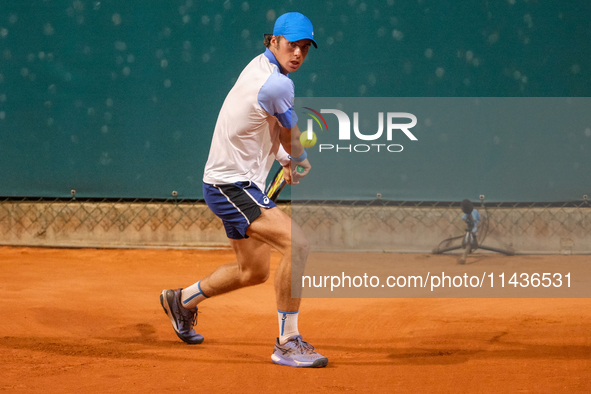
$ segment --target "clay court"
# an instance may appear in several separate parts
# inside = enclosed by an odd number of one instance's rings
[[[591,150],[591,1],[323,1],[311,0],[43,1],[0,1],[0,291],[5,300],[0,311],[0,393],[112,393],[591,393],[591,173],[588,164]],[[223,223],[205,203],[204,182],[220,186],[240,181],[264,190],[280,167],[280,144],[304,168],[308,156],[313,169],[298,186],[284,188],[278,204],[303,230],[311,249],[306,265],[309,283],[335,277],[370,275],[370,288],[305,287],[297,325],[302,336],[330,361],[325,369],[303,369],[278,366],[271,362],[278,325],[273,277],[281,256],[272,253],[271,278],[266,283],[209,299],[199,305],[197,332],[206,338],[201,345],[187,345],[177,337],[158,300],[162,290],[189,286],[234,259]],[[531,286],[497,286],[518,273],[531,275]],[[303,151],[285,129],[315,135]],[[372,277],[396,277],[396,288],[372,285]],[[469,264],[457,264],[460,248],[471,254]],[[556,286],[555,274],[568,279],[568,286]],[[419,279],[432,285],[409,288]],[[235,204],[227,195],[219,201]]]
[[[591,300],[585,299],[303,299],[299,331],[331,361],[325,369],[296,369],[274,365],[270,359],[277,328],[272,281],[206,301],[200,308],[198,331],[205,336],[204,344],[189,346],[177,339],[157,299],[162,289],[191,283],[234,257],[230,250],[169,250],[65,249],[0,247],[0,287],[5,298],[0,327],[0,391],[10,393],[42,392],[47,393],[93,392],[107,393],[186,392],[213,393],[257,393],[269,390],[285,392],[373,392],[586,393],[591,391],[591,342],[589,338]],[[454,256],[431,256],[453,265],[457,262]],[[416,259],[422,255],[399,254],[398,259]],[[536,256],[554,261],[562,256]],[[273,268],[277,264],[279,255],[274,253]],[[568,256],[575,259],[589,259],[585,256]]]

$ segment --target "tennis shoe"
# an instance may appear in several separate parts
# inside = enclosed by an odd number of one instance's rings
[[[165,312],[169,317],[172,323],[174,329],[178,337],[185,342],[189,344],[198,344],[202,343],[204,339],[202,335],[196,333],[193,328],[197,322],[197,307],[190,309],[184,308],[181,304],[181,289],[169,290],[164,289],[160,296],[160,302]]]
[[[291,337],[290,337],[286,343],[282,345],[279,342],[279,337],[276,341],[274,351],[271,357],[273,362],[277,364],[295,367],[307,367],[314,368],[325,367],[329,360],[315,351],[313,346],[303,340],[301,335],[296,335]]]

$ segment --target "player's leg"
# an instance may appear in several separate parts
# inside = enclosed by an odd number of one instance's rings
[[[325,367],[329,360],[315,351],[313,346],[303,340],[298,330],[298,322],[301,288],[301,280],[309,251],[309,244],[301,228],[283,212],[277,208],[264,209],[260,216],[249,227],[247,231],[249,237],[269,244],[283,254],[275,275],[275,286],[280,335],[277,339],[272,357],[273,362],[283,365],[298,367]]]
[[[261,214],[249,227],[247,231],[249,237],[269,245],[279,251],[282,256],[275,275],[275,286],[277,309],[292,312],[299,310],[301,287],[296,285],[301,282],[301,277],[303,273],[309,250],[309,244],[302,230],[296,223],[292,223],[291,218],[277,207],[262,210]],[[292,283],[292,276],[295,281]]]
[[[178,337],[185,342],[191,344],[198,344],[203,341],[203,337],[195,332],[194,327],[197,322],[197,305],[209,297],[226,293],[247,286],[255,285],[266,281],[269,276],[270,266],[270,246],[253,238],[246,238],[242,239],[229,239],[237,257],[237,262],[224,265],[218,268],[211,274],[202,280],[186,288],[163,290],[160,298],[161,304],[171,321],[174,329]]]
[[[275,206],[257,187],[250,182],[240,182],[233,184],[215,185],[203,184],[204,197],[208,205],[217,216],[221,218],[230,242],[236,253],[238,262],[223,265],[206,278],[183,289],[162,290],[160,299],[162,306],[169,317],[177,336],[189,344],[200,343],[204,338],[196,333],[193,328],[197,320],[197,307],[199,303],[212,296],[222,294],[239,288],[264,282],[269,277],[270,253],[270,247],[267,243],[254,239],[250,239],[246,233],[249,225],[257,219],[261,212],[260,207]]]
[[[299,310],[300,297],[292,298],[291,287],[291,275],[293,270],[294,278],[301,278],[308,251],[308,244],[299,226],[292,231],[290,217],[277,208],[262,209],[260,216],[251,223],[246,232],[249,238],[237,239],[230,239],[230,243],[236,254],[237,262],[226,264],[220,267],[207,277],[193,285],[183,289],[182,300],[183,307],[193,308],[206,298],[223,294],[244,287],[262,283],[267,280],[270,270],[270,250],[271,246],[278,250],[282,256],[275,278],[275,285],[277,304],[278,309],[290,312]]]
[[[269,245],[254,238],[247,238],[243,239],[230,239],[230,243],[236,254],[237,262],[226,264],[218,268],[211,274],[199,282],[202,293],[208,297],[220,295],[243,287],[255,285],[265,282],[268,279],[270,271],[270,247]]]

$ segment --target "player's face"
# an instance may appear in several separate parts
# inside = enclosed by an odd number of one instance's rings
[[[285,72],[288,73],[298,70],[308,53],[311,43],[311,39],[304,39],[293,42],[288,41],[284,38],[278,41],[274,36],[271,42],[271,47],[275,50],[272,50],[277,60]]]

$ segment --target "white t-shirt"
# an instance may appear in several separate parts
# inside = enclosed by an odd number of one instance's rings
[[[203,182],[210,184],[224,184],[245,181],[251,181],[264,191],[266,178],[276,157],[283,166],[289,164],[289,157],[281,146],[279,139],[280,132],[279,125],[288,128],[296,127],[297,115],[293,109],[294,85],[290,78],[280,72],[280,66],[272,52],[268,48],[264,53],[256,57],[248,64],[227,96],[220,111],[215,128],[208,159],[205,168]]]

